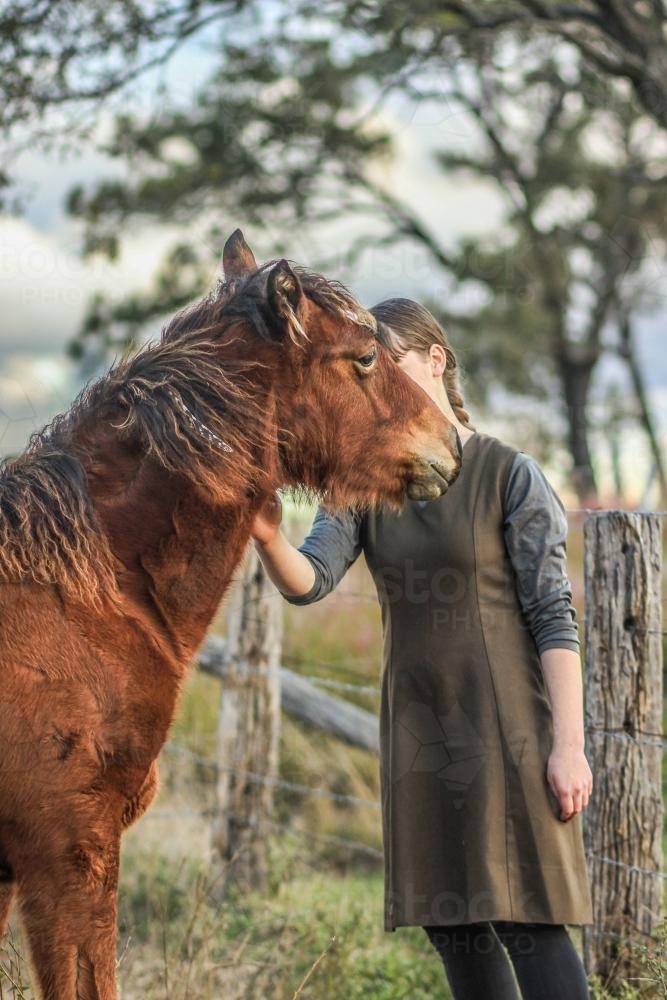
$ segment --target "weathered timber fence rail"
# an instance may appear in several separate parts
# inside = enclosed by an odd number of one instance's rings
[[[625,943],[649,944],[662,917],[665,882],[662,851],[663,813],[661,763],[667,740],[662,731],[663,692],[661,592],[662,514],[586,511],[585,530],[585,645],[584,694],[586,751],[594,776],[594,793],[583,815],[586,851],[594,903],[594,925],[583,929],[584,960],[588,973],[630,980],[635,971]],[[245,874],[256,886],[266,874],[262,852],[253,848],[266,828],[282,828],[272,819],[273,793],[279,787],[377,809],[380,803],[284,781],[277,774],[276,744],[281,709],[352,744],[377,752],[379,740],[377,715],[325,692],[321,678],[309,680],[280,665],[280,629],[272,618],[281,606],[253,553],[228,609],[228,641],[212,636],[200,652],[198,666],[223,681],[219,750],[217,760],[198,760],[214,769],[221,789],[212,819],[214,842],[224,860],[246,856]],[[330,686],[370,693],[374,688],[330,682]],[[381,859],[379,852],[364,845],[350,845]],[[313,834],[313,838],[350,843],[344,839]],[[266,731],[263,741],[257,737],[262,725]],[[238,707],[229,712],[229,697]],[[171,744],[170,751],[189,753]]]
[[[378,752],[379,746],[378,716],[341,699],[334,697],[319,689],[315,683],[280,665],[278,669],[281,709],[315,728],[322,729],[352,745]],[[232,661],[226,640],[213,635],[203,647],[198,660],[199,669],[224,681],[229,678],[232,667]],[[247,663],[234,666],[237,675],[257,675],[257,670]],[[358,692],[375,693],[375,689],[354,685],[345,685],[349,689],[353,688]]]

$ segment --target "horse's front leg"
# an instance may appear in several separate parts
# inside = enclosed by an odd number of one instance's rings
[[[18,872],[20,906],[29,944],[32,963],[39,987],[38,994],[43,1000],[116,1000],[116,976],[117,899],[120,835],[111,829],[103,833],[91,831],[82,826],[78,832],[80,838],[64,856],[49,856],[48,851],[23,859],[25,870]]]
[[[0,945],[5,934],[9,918],[11,908],[16,892],[16,885],[12,874],[9,869],[0,862]]]

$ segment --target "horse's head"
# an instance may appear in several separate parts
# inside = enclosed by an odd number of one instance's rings
[[[376,338],[376,321],[342,285],[281,259],[260,267],[238,229],[228,240],[222,257],[226,281],[221,287],[225,314],[250,320],[255,333],[251,349],[254,356],[271,370],[271,399],[274,406],[280,476],[285,485],[302,485],[319,491],[333,505],[383,502],[400,506],[406,497],[428,500],[442,495],[460,471],[461,444],[455,429],[427,394],[398,366]]]

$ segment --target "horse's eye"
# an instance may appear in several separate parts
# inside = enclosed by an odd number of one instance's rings
[[[367,369],[371,368],[374,364],[376,360],[377,356],[377,352],[374,347],[370,352],[363,356],[357,359],[357,363],[363,368]]]

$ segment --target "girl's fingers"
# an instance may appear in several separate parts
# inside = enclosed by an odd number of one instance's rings
[[[569,793],[563,791],[560,795],[561,815],[561,819],[565,821],[571,818],[574,813],[574,807],[573,796]]]

